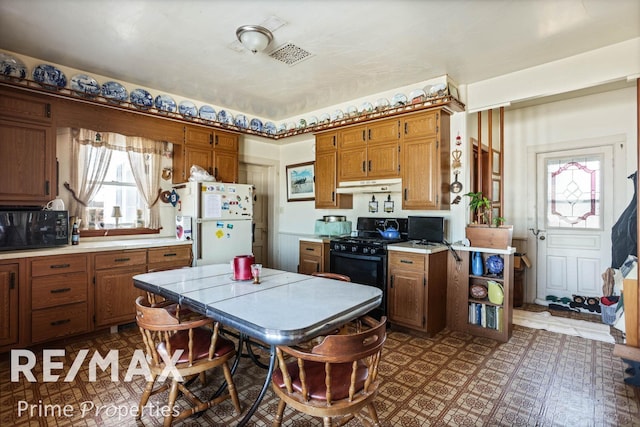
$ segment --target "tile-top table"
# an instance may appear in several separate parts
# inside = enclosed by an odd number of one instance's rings
[[[230,264],[218,264],[141,274],[133,277],[135,286],[166,298],[214,319],[270,346],[270,359],[267,375],[261,392],[249,411],[238,425],[245,425],[257,408],[267,390],[275,365],[275,346],[280,345],[292,345],[330,331],[367,313],[381,303],[382,291],[376,287],[265,268],[262,270],[261,283],[256,285],[251,281],[233,281]]]

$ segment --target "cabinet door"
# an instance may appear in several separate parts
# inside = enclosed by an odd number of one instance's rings
[[[389,317],[392,323],[396,322],[406,326],[418,328],[424,328],[424,322],[425,280],[424,272],[415,271],[399,268],[395,268],[391,271],[390,278],[388,299],[389,311]]]
[[[307,242],[301,241],[299,245],[299,273],[306,274],[311,274],[315,272],[323,271],[323,244],[315,242]]]
[[[429,137],[436,137],[438,130],[438,113],[434,111],[430,112],[413,115],[407,118],[403,122],[403,136],[405,141],[411,139]]]
[[[316,153],[331,151],[335,151],[337,147],[337,132],[331,132],[329,133],[316,135],[315,142],[316,140]]]
[[[148,249],[148,262],[147,269],[149,272],[154,271],[158,271],[191,266],[192,262],[191,245],[176,245],[176,246],[152,248]]]
[[[365,147],[355,149],[345,150],[338,150],[338,161],[339,181],[350,181],[363,179],[367,177],[367,152],[366,147]]]
[[[386,120],[368,125],[367,130],[367,140],[369,144],[376,143],[392,142],[400,140],[400,134],[399,129],[401,121],[393,119],[394,120]]]
[[[6,265],[0,265],[0,346],[9,345],[18,342],[18,282],[19,264],[8,264]]]
[[[238,135],[218,132],[214,132],[214,146],[216,150],[222,150],[236,152],[237,154],[238,148]]]
[[[21,121],[27,121],[33,123],[37,123],[48,124],[52,122],[52,111],[51,104],[45,100],[38,97],[29,96],[22,93],[14,93],[12,90],[0,89],[0,115],[3,117],[9,117]]]
[[[184,167],[186,178],[187,180],[190,175],[190,170],[193,165],[199,166],[206,170],[209,174],[213,175],[214,172],[213,167],[213,159],[214,153],[212,149],[207,147],[204,148],[185,146],[185,162]]]
[[[238,181],[238,156],[237,152],[230,152],[215,150],[214,157],[214,169],[213,174],[219,182],[234,183]]]
[[[338,141],[338,145],[340,149],[361,148],[366,147],[366,126],[362,125],[344,129],[339,131],[337,135]]]
[[[192,127],[185,127],[185,133],[184,137],[186,145],[194,146],[198,146],[202,148],[206,147],[213,148],[214,135],[212,131],[207,129]]]
[[[4,160],[3,166],[0,170],[0,204],[9,205],[23,204],[28,205],[38,205],[43,204],[52,198],[56,194],[57,183],[55,179],[55,143],[54,134],[50,127],[24,123],[0,120],[0,158]]]
[[[315,208],[331,208],[336,207],[337,202],[336,183],[337,152],[335,150],[316,154],[315,171]]]
[[[393,178],[399,176],[398,164],[399,156],[399,146],[397,142],[392,143],[382,144],[369,144],[367,152],[367,178]]]
[[[132,322],[135,320],[135,301],[138,296],[145,296],[146,292],[134,286],[132,278],[134,275],[141,274],[146,272],[146,265],[127,268],[118,268],[107,270],[100,270],[95,272],[95,326],[100,327]]]
[[[440,179],[439,175],[437,149],[437,142],[436,138],[432,137],[403,143],[402,156],[403,154],[402,168],[403,190],[403,209],[439,209],[438,196]]]

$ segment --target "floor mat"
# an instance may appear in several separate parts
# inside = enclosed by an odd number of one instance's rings
[[[578,336],[589,339],[601,341],[614,344],[615,340],[610,331],[610,326],[608,325],[556,316],[547,311],[537,312],[533,312],[513,309],[513,323],[522,326],[537,329],[542,329],[558,333],[569,335]]]

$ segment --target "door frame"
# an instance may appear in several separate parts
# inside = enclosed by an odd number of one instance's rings
[[[537,239],[530,230],[537,228],[537,217],[538,213],[537,200],[537,156],[541,153],[547,153],[604,146],[612,146],[613,175],[612,188],[625,188],[627,173],[625,158],[626,152],[627,134],[616,134],[597,137],[570,140],[530,146],[527,147],[527,216],[527,257],[532,261],[533,267],[527,270],[527,286],[525,290],[524,302],[534,302],[537,297],[537,268],[538,262]],[[613,191],[612,192],[613,203],[612,212],[614,225],[618,216],[624,209],[628,203],[627,192]]]

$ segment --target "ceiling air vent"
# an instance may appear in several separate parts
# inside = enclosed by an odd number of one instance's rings
[[[269,54],[269,56],[290,66],[296,65],[297,64],[313,55],[309,52],[291,43],[286,43],[286,44],[276,49],[276,50]]]

